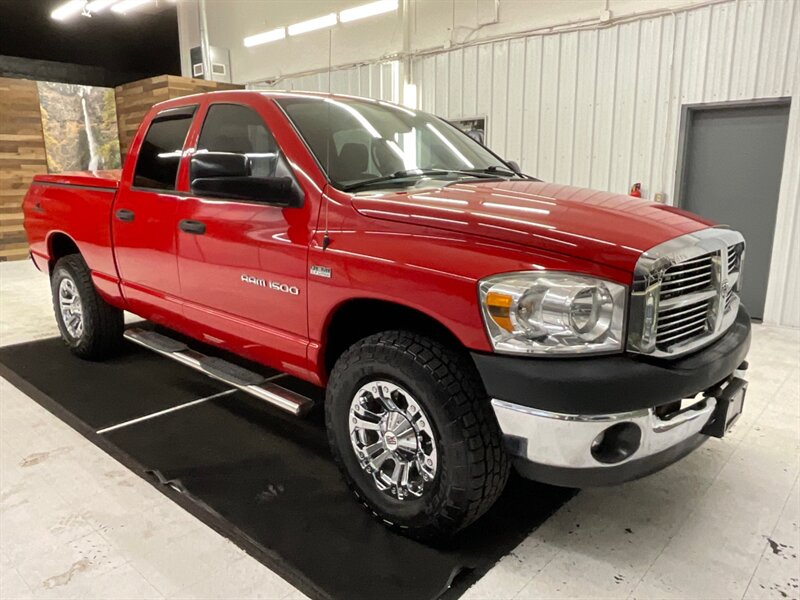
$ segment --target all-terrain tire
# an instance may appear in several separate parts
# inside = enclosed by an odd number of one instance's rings
[[[363,339],[345,351],[335,364],[326,393],[326,424],[331,449],[349,487],[378,519],[412,537],[423,539],[448,537],[474,522],[492,506],[503,490],[509,474],[509,460],[502,446],[500,430],[481,381],[468,355],[431,338],[407,331],[386,331]],[[420,497],[399,499],[379,489],[372,476],[363,469],[350,438],[349,420],[351,403],[361,387],[375,380],[389,381],[408,391],[425,413],[434,430],[438,456],[437,472]]]
[[[73,353],[82,358],[94,360],[104,359],[114,354],[121,345],[124,323],[123,311],[108,304],[97,292],[92,281],[90,271],[83,258],[77,253],[60,258],[56,263],[51,276],[51,285],[54,310],[61,337]],[[73,288],[79,297],[82,316],[82,328],[78,334],[72,333],[65,322],[60,305],[59,296],[62,284],[66,280],[71,281]]]

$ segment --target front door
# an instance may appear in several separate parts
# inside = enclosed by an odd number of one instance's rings
[[[177,108],[165,109],[153,118],[136,156],[130,156],[112,211],[112,230],[116,260],[121,279],[122,291],[132,311],[149,320],[174,326],[178,324],[183,315],[180,303],[180,287],[176,254],[177,219],[176,214],[179,198],[175,191],[177,176],[184,145],[197,105]]]
[[[741,231],[746,241],[746,256],[743,270],[742,301],[754,319],[763,319],[787,133],[789,110],[789,103],[771,103],[763,105],[741,106],[689,110],[687,125],[685,161],[683,171],[680,202],[683,208]]]
[[[308,342],[307,319],[307,259],[310,236],[310,202],[306,200],[302,206],[289,208],[270,204],[270,198],[255,194],[249,199],[209,198],[191,194],[178,207],[178,262],[185,316],[198,327],[197,335],[206,341],[286,371],[292,371],[291,365],[304,364]],[[267,125],[253,105],[217,103],[208,106],[194,151],[195,157],[205,153],[225,153],[246,158],[251,178],[290,177],[297,184],[293,173]]]

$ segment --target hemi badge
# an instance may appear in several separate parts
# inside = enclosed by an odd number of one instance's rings
[[[332,274],[331,268],[317,265],[312,265],[310,268],[310,275],[326,278],[331,278]]]

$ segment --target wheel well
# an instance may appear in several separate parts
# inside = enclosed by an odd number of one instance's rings
[[[348,302],[338,308],[330,320],[325,337],[324,357],[326,375],[330,373],[336,361],[343,352],[357,341],[370,335],[384,331],[400,329],[420,333],[457,348],[462,346],[457,337],[446,327],[432,317],[415,309],[391,302],[368,299],[357,299]]]
[[[80,254],[80,250],[72,239],[64,233],[54,233],[50,238],[48,242],[49,262],[49,269],[51,273],[57,261],[63,257],[72,254]]]

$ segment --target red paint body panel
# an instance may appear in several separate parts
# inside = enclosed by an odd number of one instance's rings
[[[84,171],[66,172],[55,174],[44,174],[35,176],[34,181],[45,183],[49,183],[86,186],[115,189],[118,187],[122,171],[119,169],[114,170],[94,171]]]
[[[387,220],[410,223],[490,238],[580,258],[584,258],[630,271],[643,251],[671,238],[706,228],[710,225],[685,211],[671,211],[662,205],[628,196],[550,183],[512,180],[450,185],[444,188],[412,192],[360,195],[353,199],[353,206],[366,216]]]
[[[53,185],[38,176],[23,200],[24,222],[32,254],[37,257],[37,266],[46,272],[53,244],[57,236],[66,236],[76,244],[92,271],[95,284],[100,292],[111,303],[122,303],[112,247],[110,217],[116,190],[111,185],[77,187],[70,185]],[[91,180],[91,173],[75,175],[78,181]]]
[[[476,350],[491,351],[477,303],[477,282],[484,277],[502,272],[536,270],[554,270],[578,272],[630,284],[631,272],[592,261],[475,235],[464,231],[451,231],[441,228],[365,217],[353,208],[347,195],[335,190],[328,190],[336,198],[329,205],[329,226],[331,242],[327,250],[322,251],[322,234],[318,232],[310,249],[309,264],[330,267],[333,274],[331,279],[309,277],[309,336],[314,345],[324,346],[328,317],[337,307],[354,298],[367,298],[396,302],[420,311],[442,323],[467,347]]]
[[[477,281],[495,273],[526,270],[554,270],[584,273],[630,285],[634,263],[643,251],[674,237],[714,225],[689,213],[627,196],[541,182],[489,180],[437,188],[351,195],[330,187],[316,160],[268,93],[232,91],[175,99],[153,107],[134,139],[122,172],[82,173],[38,176],[24,200],[25,224],[33,253],[40,268],[52,254],[48,241],[54,233],[68,236],[78,247],[95,275],[95,283],[109,302],[202,340],[321,385],[326,381],[324,354],[327,327],[338,308],[355,299],[378,299],[411,307],[437,320],[469,349],[491,351],[478,306]],[[188,168],[209,105],[220,102],[243,104],[255,110],[270,128],[304,192],[304,205],[299,208],[282,208],[263,204],[200,198],[190,194]],[[132,188],[134,168],[144,135],[155,114],[165,109],[196,104],[195,118],[187,136],[174,193]],[[177,224],[184,218],[204,222],[207,232],[199,236],[180,231]],[[133,222],[121,222],[112,217],[121,207],[136,212]],[[308,276],[311,265],[331,268],[331,278]],[[298,293],[285,293],[269,288],[268,281],[284,285]],[[325,222],[329,232],[330,246],[322,250]],[[266,284],[244,282],[243,275]]]

